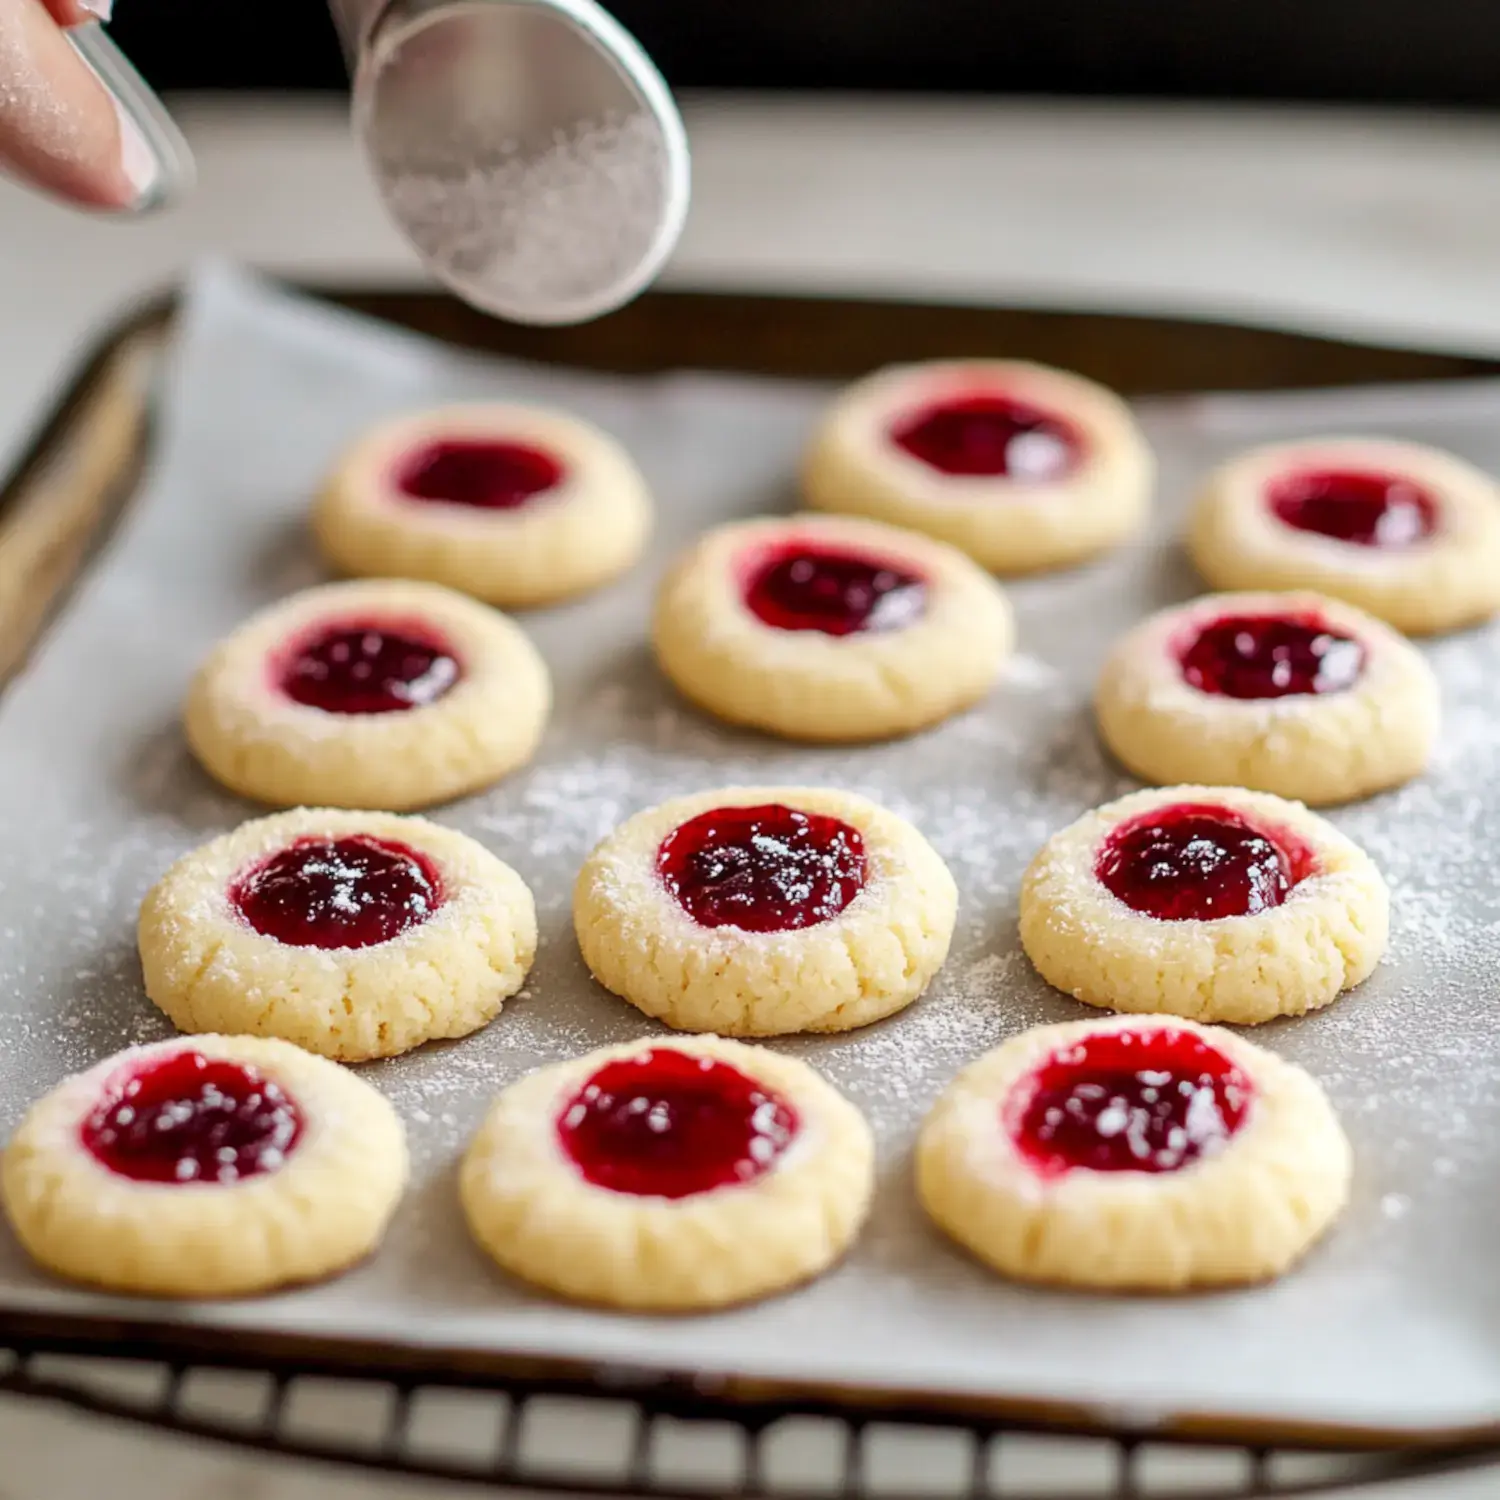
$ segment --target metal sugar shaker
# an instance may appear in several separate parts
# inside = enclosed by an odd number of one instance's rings
[[[689,156],[683,123],[664,80],[635,40],[593,0],[328,0],[353,76],[353,121],[387,210],[433,274],[466,302],[508,320],[532,325],[586,322],[627,302],[654,278],[673,249],[685,219],[689,194]]]

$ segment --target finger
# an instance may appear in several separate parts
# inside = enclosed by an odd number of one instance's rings
[[[40,0],[0,0],[0,164],[42,189],[86,206],[121,209],[135,201],[139,191],[127,167],[122,121],[110,95],[72,47]]]
[[[113,0],[41,0],[46,9],[60,26],[67,28],[96,21],[105,22],[111,18]]]

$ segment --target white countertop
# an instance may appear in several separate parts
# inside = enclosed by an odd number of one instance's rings
[[[688,114],[695,155],[694,211],[667,278],[669,283],[1190,312],[1492,354],[1500,353],[1500,118],[1399,113],[1097,105],[755,100],[740,97],[690,100]],[[173,213],[137,224],[87,220],[0,183],[0,453],[38,412],[73,352],[130,299],[170,281],[194,257],[213,252],[270,268],[373,284],[420,280],[420,272],[386,220],[361,168],[339,100],[303,102],[181,100],[176,108],[197,150],[201,182],[192,200]]]
[[[1500,119],[1330,111],[1005,104],[701,99],[689,105],[696,168],[693,217],[667,278],[674,284],[1198,313],[1469,352],[1500,355]],[[420,273],[385,221],[361,170],[338,102],[178,102],[199,159],[200,185],[192,201],[172,214],[136,225],[85,220],[0,184],[0,458],[30,429],[78,352],[131,300],[165,284],[201,254],[370,286],[419,282]],[[196,1449],[42,1408],[0,1404],[2,1500],[209,1500],[412,1500],[426,1489],[362,1477],[297,1470],[232,1453]],[[1496,1481],[1481,1478],[1380,1491],[1391,1498],[1491,1494]]]

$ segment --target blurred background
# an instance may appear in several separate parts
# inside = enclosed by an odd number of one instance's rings
[[[1265,99],[1487,106],[1500,101],[1500,17],[1482,0],[1113,0],[1026,0],[1008,6],[982,0],[758,0],[750,4],[688,3],[684,0],[620,0],[611,7],[679,88],[728,87]],[[203,27],[203,0],[125,0],[111,31],[159,88],[335,90],[344,86],[341,59],[325,9],[317,0],[257,0],[236,6],[215,4],[212,46]]]

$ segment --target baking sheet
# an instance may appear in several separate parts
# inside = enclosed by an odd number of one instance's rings
[[[617,434],[637,456],[661,503],[652,554],[628,579],[582,602],[524,617],[556,677],[556,712],[535,764],[490,792],[436,813],[513,862],[536,891],[544,943],[528,989],[481,1035],[363,1070],[399,1108],[413,1136],[415,1181],[380,1255],[342,1280],[266,1300],[182,1307],[78,1293],[39,1276],[0,1230],[0,1309],[152,1318],[202,1326],[549,1355],[624,1365],[1081,1404],[1106,1421],[1153,1422],[1175,1413],[1421,1431],[1500,1421],[1500,1107],[1492,957],[1500,941],[1495,842],[1500,833],[1500,631],[1485,630],[1427,648],[1444,686],[1447,724],[1437,766],[1421,783],[1333,816],[1382,864],[1395,892],[1391,957],[1372,981],[1321,1015],[1255,1033],[1323,1079],[1349,1127],[1358,1157],[1354,1201],[1333,1237],[1297,1272],[1271,1288],[1182,1298],[1107,1298],[1019,1289],[991,1278],[926,1227],[910,1184],[910,1148],[921,1114],[963,1063],[1027,1025],[1090,1013],[1042,985],[1018,948],[1015,905],[1022,870],[1044,837],[1088,807],[1131,788],[1097,748],[1086,705],[1093,672],[1112,637],[1144,613],[1198,591],[1173,541],[1193,476],[1226,451],[1269,438],[1337,429],[1432,440],[1500,470],[1500,384],[1150,403],[1141,412],[1162,459],[1161,508],[1150,538],[1093,567],[1014,585],[1021,651],[988,703],[922,739],[850,750],[807,750],[716,726],[677,700],[650,664],[644,630],[652,587],[668,558],[708,523],[791,507],[793,464],[826,393],[819,388],[710,376],[614,379],[477,361],[271,288],[221,267],[195,277],[166,389],[161,440],[145,492],[30,668],[0,703],[0,1126],[8,1131],[34,1096],[118,1047],[171,1034],[142,995],[133,937],[138,899],[169,861],[256,811],[215,788],[188,758],[175,716],[183,687],[207,647],[258,606],[323,577],[304,522],[310,493],[335,449],[368,422],[419,403],[488,395],[563,403]],[[774,1043],[818,1065],[868,1113],[880,1142],[880,1186],[872,1223],[847,1263],[815,1285],[758,1306],[703,1318],[652,1319],[570,1309],[504,1281],[466,1240],[454,1192],[455,1159],[494,1092],[535,1065],[652,1031],[652,1022],[590,984],[570,933],[569,886],[589,847],[632,811],[684,791],[747,780],[834,783],[874,796],[915,820],[951,864],[962,895],[953,955],[929,996],[898,1018],[846,1037]]]

